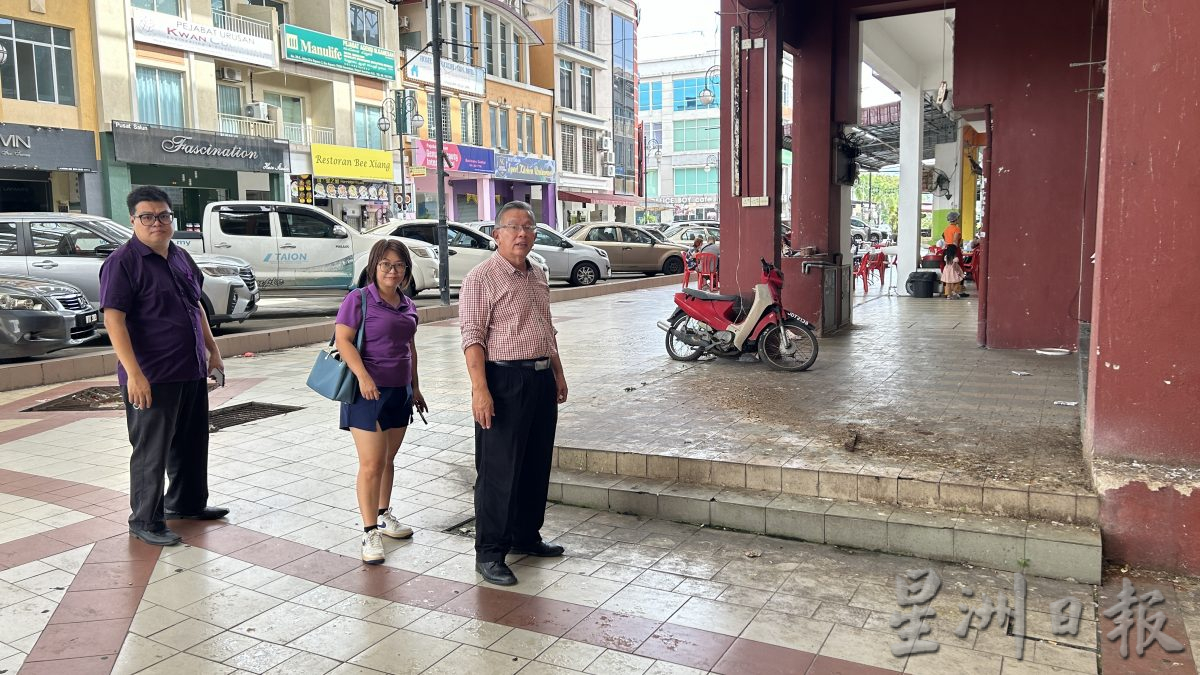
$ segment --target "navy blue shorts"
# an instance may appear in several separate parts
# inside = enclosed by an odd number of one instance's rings
[[[352,404],[341,403],[340,428],[346,430],[353,428],[371,431],[408,427],[413,413],[413,403],[411,386],[403,387],[379,387],[380,397],[376,400],[370,400],[358,395]]]

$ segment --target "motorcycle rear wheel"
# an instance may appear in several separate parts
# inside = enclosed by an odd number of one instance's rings
[[[786,319],[783,325],[788,337],[790,349],[785,352],[783,347],[782,332],[778,324],[774,324],[765,329],[758,339],[758,352],[761,359],[775,368],[786,371],[797,372],[805,370],[812,366],[818,356],[818,346],[815,334],[804,324],[793,319]]]
[[[679,361],[696,361],[704,352],[703,347],[689,345],[675,337],[675,332],[688,333],[691,326],[699,326],[700,322],[684,313],[680,313],[671,321],[670,328],[666,335],[665,345],[668,355],[673,359]],[[692,330],[693,336],[696,331]]]

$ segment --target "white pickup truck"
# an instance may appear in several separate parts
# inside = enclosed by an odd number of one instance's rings
[[[183,231],[174,233],[174,242],[194,253],[205,252],[240,257],[250,262],[261,288],[353,288],[366,264],[369,252],[374,243],[384,237],[360,234],[323,210],[308,205],[266,201],[224,201],[210,203],[205,208],[200,232]],[[394,237],[406,245],[413,260],[413,286],[406,292],[413,296],[424,290],[438,287],[437,251],[422,241]]]

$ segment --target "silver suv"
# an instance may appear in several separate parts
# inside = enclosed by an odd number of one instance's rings
[[[106,218],[84,214],[27,212],[23,213],[0,213],[0,274],[34,276],[65,282],[80,288],[92,304],[99,308],[99,270],[105,258],[133,236],[132,230]],[[213,327],[229,322],[243,322],[257,310],[260,293],[251,266],[241,258],[195,253],[193,259],[204,274],[202,302]]]
[[[566,280],[573,285],[587,286],[610,277],[611,267],[607,252],[590,245],[570,240],[544,224],[539,223],[533,250],[546,260],[550,280]],[[478,221],[470,224],[490,236],[495,226],[493,221]]]
[[[0,359],[19,358],[40,356],[49,352],[82,344],[97,337],[98,310],[91,305],[80,289],[60,282],[23,276],[0,275],[0,341]],[[0,256],[4,250],[4,241],[0,238]]]

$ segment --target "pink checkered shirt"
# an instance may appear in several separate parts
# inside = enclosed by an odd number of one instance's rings
[[[475,343],[483,346],[488,361],[539,359],[557,355],[556,330],[553,326],[550,310],[548,282],[539,267],[528,264],[526,271],[519,271],[497,253],[471,270],[464,279],[459,293],[459,313],[463,351]]]

